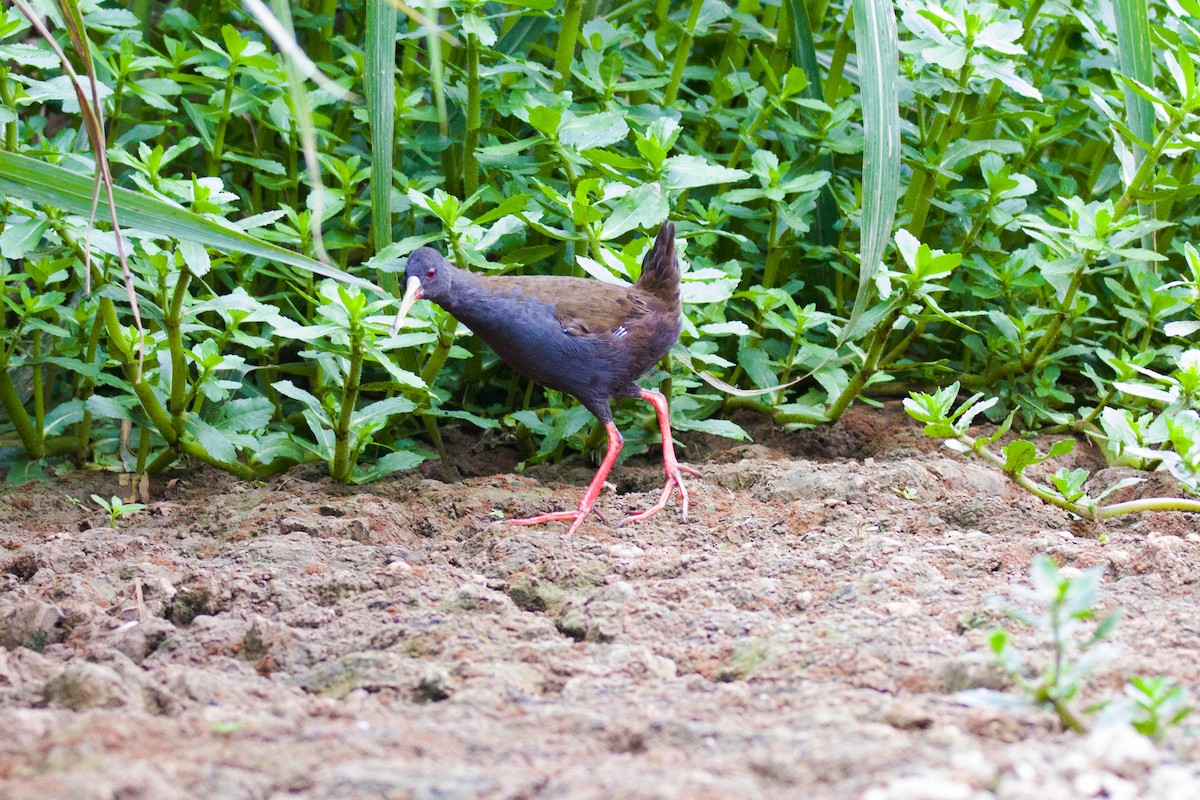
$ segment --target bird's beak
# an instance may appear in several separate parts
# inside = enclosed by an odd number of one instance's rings
[[[423,291],[420,278],[416,276],[412,276],[407,279],[405,293],[402,300],[395,320],[392,327],[392,336],[397,333],[407,314],[416,301],[422,299],[423,295]]]

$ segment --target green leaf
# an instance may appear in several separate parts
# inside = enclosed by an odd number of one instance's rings
[[[194,437],[210,456],[220,461],[227,462],[236,461],[237,453],[235,445],[227,438],[223,432],[201,419],[195,414],[189,414],[185,422],[185,430]]]
[[[901,155],[898,76],[900,72],[895,14],[891,0],[853,0],[854,32],[860,75],[864,130],[862,185],[862,209],[859,284],[854,300],[852,314],[844,330],[852,331],[861,315],[867,308],[874,275],[881,265],[885,245],[892,235],[892,225],[900,192]]]
[[[657,228],[667,219],[669,208],[660,183],[654,182],[639,186],[620,198],[605,223],[599,237],[603,241],[612,240],[632,230]]]
[[[557,131],[560,141],[579,150],[605,147],[624,140],[628,134],[629,128],[626,122],[624,111],[613,111],[579,116],[568,110],[563,114]]]
[[[429,457],[424,454],[406,450],[399,450],[386,454],[373,465],[364,469],[355,469],[354,482],[360,484],[369,483],[396,472],[412,469],[418,466]]]
[[[704,157],[695,155],[676,155],[665,159],[665,187],[669,190],[677,190],[742,181],[750,177],[750,173],[740,169],[733,169],[709,163]]]
[[[0,236],[0,255],[8,259],[23,259],[39,245],[43,235],[49,226],[49,220],[43,217],[37,217],[13,224],[7,226]]]
[[[210,258],[204,245],[190,240],[180,240],[179,249],[185,264],[195,277],[202,277],[208,273],[211,265]]]
[[[219,251],[235,251],[285,264],[350,285],[356,285],[382,294],[382,289],[368,281],[283,248],[158,198],[115,186],[113,192],[119,221],[124,226],[180,240],[192,241]],[[89,177],[15,153],[0,151],[0,193],[62,209],[86,217],[91,213],[92,181]],[[105,193],[101,192],[97,213],[101,218],[109,213]]]
[[[290,380],[281,380],[272,384],[276,391],[285,396],[300,401],[310,411],[320,417],[324,417],[324,411],[319,400],[308,391],[296,386]]]
[[[485,19],[474,13],[467,13],[462,16],[461,21],[464,33],[476,36],[482,45],[489,48],[493,46],[497,40],[497,34]]]
[[[1076,441],[1072,438],[1065,438],[1054,443],[1051,447],[1046,457],[1048,459],[1059,457],[1068,454],[1073,451],[1076,445]]]
[[[377,254],[391,243],[392,219],[392,179],[394,156],[396,37],[398,25],[398,8],[389,0],[366,0],[366,28],[364,34],[364,66],[363,75],[368,114],[371,146],[371,236],[373,249]],[[396,280],[380,274],[380,282],[396,290]]]
[[[393,415],[410,413],[416,408],[416,404],[404,396],[394,396],[370,404],[353,413],[351,425],[356,428],[361,426],[384,420]]]
[[[1027,468],[1040,462],[1035,446],[1030,442],[1023,440],[1015,440],[1003,448],[1002,453],[1005,457],[1004,470],[1015,475],[1020,475]]]
[[[740,441],[750,441],[751,437],[738,425],[730,420],[716,419],[672,419],[672,427],[676,430],[683,430],[700,432]]]

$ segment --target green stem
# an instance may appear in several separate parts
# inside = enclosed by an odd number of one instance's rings
[[[554,93],[561,93],[566,86],[570,73],[570,66],[573,61],[576,42],[579,30],[582,11],[582,0],[567,0],[563,13],[558,40],[554,67],[557,74],[554,83]]]
[[[688,60],[700,11],[703,5],[703,0],[692,0],[687,20],[680,40],[676,47],[675,59],[669,80],[664,93],[663,105],[668,107],[673,106],[677,99],[683,72]]]
[[[351,325],[349,365],[341,406],[334,430],[335,442],[335,449],[331,472],[332,477],[339,482],[348,483],[353,479],[353,466],[351,458],[351,419],[356,406],[360,385],[363,360],[363,333],[359,324],[356,322]]]
[[[464,187],[464,196],[470,197],[479,189],[479,168],[476,153],[478,145],[481,122],[481,100],[479,71],[480,61],[480,44],[476,34],[470,34],[467,39],[467,95],[466,128],[463,146],[462,166]]]
[[[94,390],[94,383],[92,379],[85,377],[80,390],[80,399],[85,409],[79,426],[78,447],[76,454],[77,461],[81,464],[86,462],[90,445],[90,436],[92,416],[86,405]],[[94,318],[84,357],[85,363],[90,365],[96,363],[96,356],[103,327],[103,321],[98,313]]]
[[[948,145],[951,124],[958,120],[967,95],[966,90],[973,67],[968,63],[961,68],[948,113],[936,115],[924,139],[925,143],[924,153],[927,159],[931,154],[939,158]],[[926,164],[920,164],[909,186],[904,201],[904,208],[909,220],[905,228],[919,240],[924,228],[936,182],[934,173]]]
[[[229,121],[234,86],[238,66],[235,59],[231,58],[226,83],[224,88],[223,107],[215,129],[213,148],[209,155],[207,171],[210,176],[218,174],[223,153],[224,143]]]
[[[8,369],[0,369],[0,402],[21,441],[22,446],[31,459],[39,459],[45,456],[44,442],[41,434],[41,429],[35,427],[19,398]]]
[[[826,413],[829,422],[836,422],[854,400],[858,397],[869,380],[875,373],[890,331],[905,304],[901,302],[887,317],[885,321],[876,326],[872,334],[872,342],[863,361],[863,365],[850,381]]]
[[[1015,472],[1005,469],[1005,460],[972,437],[961,433],[954,437],[981,457],[999,469],[1018,485],[1045,502],[1089,520],[1104,519],[1131,513],[1171,510],[1200,513],[1200,500],[1168,497],[1146,498],[1103,506],[1076,503],[1067,500],[1052,490],[1027,478],[1023,472]]]
[[[182,337],[182,310],[191,276],[190,271],[185,267],[180,270],[172,297],[164,315],[164,324],[171,360],[171,377],[169,407],[171,415],[176,418],[176,428],[181,429],[186,408],[188,371]]]
[[[32,362],[31,369],[32,373],[33,391],[32,400],[34,408],[34,426],[40,438],[44,436],[45,426],[44,382],[43,366],[40,362],[42,355],[42,333],[35,331],[32,338]]]
[[[1170,112],[1171,116],[1168,123],[1159,133],[1125,191],[1114,206],[1113,221],[1121,218],[1137,200],[1136,196],[1153,175],[1159,160],[1167,147],[1172,141],[1175,134],[1192,109],[1189,108]]]

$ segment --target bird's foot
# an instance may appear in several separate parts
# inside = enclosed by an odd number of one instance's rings
[[[700,473],[696,470],[681,464],[673,459],[663,465],[666,476],[665,484],[656,503],[646,510],[628,515],[618,523],[618,527],[630,522],[640,521],[649,517],[664,509],[675,488],[679,489],[681,508],[681,517],[683,522],[688,522],[689,496],[681,474],[685,472],[690,475],[699,477]]]
[[[598,516],[603,524],[608,524],[607,520],[599,509],[593,506],[585,508],[582,507],[572,511],[564,511],[548,512],[531,517],[506,520],[507,524],[523,526],[533,525],[551,522],[570,522],[571,524],[567,531],[568,536],[574,534],[583,523],[590,513],[594,513]]]

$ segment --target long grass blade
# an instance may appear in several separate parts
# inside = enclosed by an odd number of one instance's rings
[[[804,92],[806,97],[815,100],[823,100],[824,93],[806,2],[802,0],[784,0],[788,18],[792,26],[790,41],[791,62],[805,71],[808,82]],[[831,246],[837,241],[837,235],[834,228],[837,217],[837,208],[832,195],[832,188],[828,185],[820,191],[814,211],[814,223],[812,227],[818,245]],[[827,151],[821,155],[817,169],[833,173],[834,167],[831,154]],[[813,282],[822,285],[826,285],[833,269],[825,265],[819,273],[813,276]],[[796,112],[799,116],[803,111],[798,107]]]
[[[900,191],[901,154],[898,91],[898,40],[895,14],[890,0],[852,0],[865,136],[862,175],[862,202],[859,283],[851,316],[842,336],[850,337],[870,298],[874,275],[882,265],[883,252],[890,238]]]
[[[273,20],[263,28],[277,31],[280,36],[291,43],[285,46],[277,44],[283,58],[295,123],[310,183],[309,205],[311,209],[310,225],[313,250],[321,262],[331,263],[323,243],[322,224],[324,216],[324,190],[320,170],[316,132],[309,95],[305,86],[302,65],[290,55],[299,49],[292,23],[290,8],[286,0],[272,0],[273,13],[258,0],[244,0],[246,7],[253,10],[256,18]]]
[[[337,84],[324,74],[309,57],[297,41],[290,24],[285,22],[270,11],[261,0],[243,0],[243,4],[284,55],[289,59],[304,78],[309,79],[334,96],[347,102],[358,102],[359,98],[352,92]]]
[[[67,56],[45,26],[41,18],[22,0],[13,0],[16,6],[59,57],[64,72],[70,79],[78,100],[83,121],[96,161],[97,174],[93,179],[88,211],[89,219],[94,219],[99,199],[99,184],[103,184],[111,207],[113,195],[113,181],[107,155],[107,144],[97,86],[98,82],[81,13],[76,0],[60,0],[60,11],[78,57],[85,64],[91,97],[83,90],[83,84]],[[118,258],[122,271],[124,284],[134,323],[139,334],[137,380],[141,380],[144,358],[144,349],[141,343],[145,337],[131,271],[128,264],[124,242],[116,216],[112,220]],[[85,282],[90,283],[90,266],[85,263]],[[85,259],[89,250],[85,246]]]
[[[119,187],[112,188],[116,217],[122,226],[180,240],[191,241],[219,250],[234,251],[289,265],[308,272],[379,293],[383,290],[371,282],[276,245],[158,198]],[[86,176],[21,155],[0,151],[0,193],[57,208],[74,214],[87,215],[91,207],[92,181]],[[109,213],[109,203],[103,197],[100,202],[101,211]]]
[[[378,253],[392,242],[392,176],[394,161],[396,39],[398,24],[397,8],[388,0],[367,0],[364,77],[369,119],[372,154],[371,203],[371,235],[374,252]],[[388,273],[381,273],[378,278],[382,284],[393,290],[397,289],[395,277]]]
[[[1146,0],[1113,0],[1118,46],[1118,61],[1122,74],[1147,86],[1153,85],[1154,77],[1150,36],[1148,9]],[[1149,100],[1125,86],[1124,91],[1126,122],[1130,131],[1141,140],[1132,142],[1134,158],[1128,175],[1123,176],[1128,186],[1148,153],[1142,143],[1153,141],[1154,111]],[[1143,217],[1152,216],[1153,210],[1139,200],[1139,211]],[[1148,233],[1143,238],[1143,247],[1153,250],[1153,235]],[[1121,135],[1114,130],[1114,136]]]

